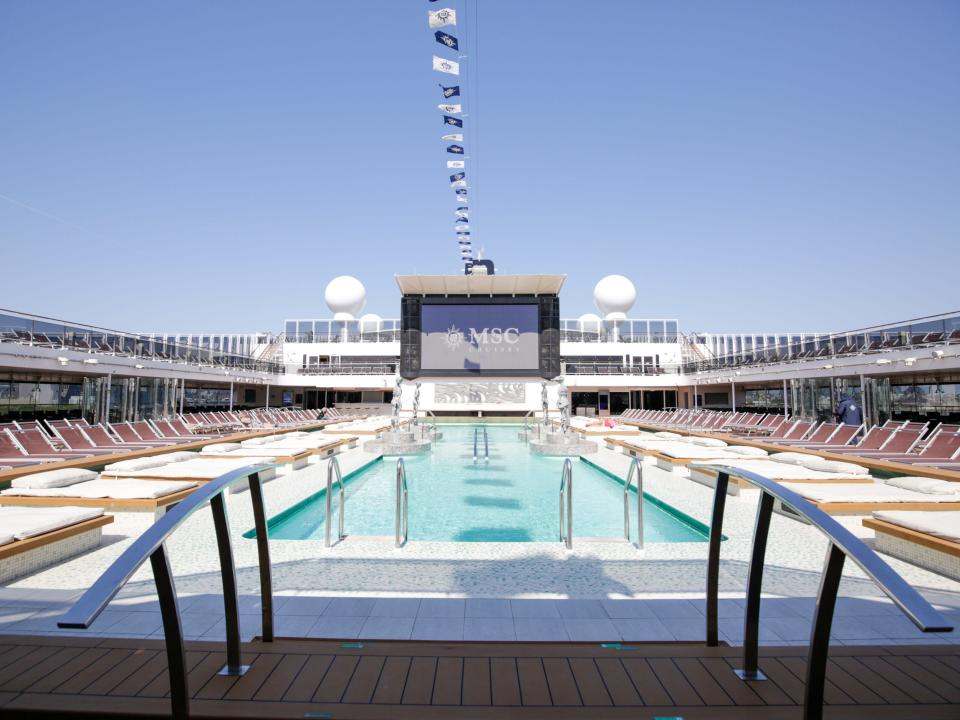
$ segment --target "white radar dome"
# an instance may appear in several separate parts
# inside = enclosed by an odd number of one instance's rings
[[[603,320],[598,315],[591,313],[587,313],[580,316],[577,321],[578,329],[581,332],[600,332]]]
[[[383,325],[383,320],[378,314],[368,313],[359,318],[360,331],[361,333],[374,332],[381,332]]]
[[[606,320],[614,321],[626,319],[628,313],[634,305],[636,298],[636,290],[634,284],[626,277],[614,274],[602,278],[595,286],[593,295],[595,304]]]
[[[325,301],[330,311],[334,313],[334,320],[353,320],[362,310],[365,304],[366,294],[364,285],[357,279],[351,276],[337,276],[327,284],[324,295]]]

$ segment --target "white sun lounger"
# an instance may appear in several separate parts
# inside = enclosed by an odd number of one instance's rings
[[[126,471],[116,476],[104,474],[100,477],[124,479],[132,478],[147,481],[169,480],[190,482],[195,484],[208,482],[228,472],[247,466],[275,462],[274,458],[266,456],[262,454],[234,458],[230,457],[199,457],[158,467],[135,471]],[[269,468],[260,472],[261,482],[276,478],[276,468]]]
[[[960,510],[960,492],[947,495],[919,492],[881,483],[864,484],[860,483],[816,484],[787,482],[782,485],[827,512],[834,514],[866,514],[878,510]]]
[[[102,537],[102,527],[113,522],[113,516],[105,515],[102,508],[67,507],[0,507],[0,583],[5,583],[17,578],[56,564],[99,545]]]
[[[62,507],[67,506],[97,507],[123,511],[150,511],[158,513],[186,498],[198,485],[192,482],[158,482],[151,480],[110,480],[96,479],[56,488],[10,488],[0,492],[0,506]]]
[[[875,550],[960,581],[960,510],[935,512],[917,511],[877,511],[863,521],[863,525],[875,532]]]

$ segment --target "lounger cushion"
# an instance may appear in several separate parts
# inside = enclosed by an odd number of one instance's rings
[[[259,437],[255,438],[251,438],[243,441],[239,444],[245,447],[252,447],[257,446],[273,441],[274,437]],[[213,447],[212,445],[207,447]]]
[[[728,451],[746,457],[758,457],[765,456],[769,453],[764,449],[750,446],[729,446]]]
[[[210,453],[218,454],[223,452],[227,452],[238,449],[243,445],[240,443],[217,443],[209,445],[202,448],[201,453],[205,454]]]
[[[150,468],[159,467],[173,462],[164,455],[159,456],[138,458],[116,462],[105,466],[104,471],[107,474],[125,471],[146,469]]]
[[[126,479],[128,480],[92,480],[65,487],[36,489],[12,488],[0,491],[0,495],[35,497],[55,497],[97,499],[151,499],[166,496],[196,486],[193,482],[172,481],[168,482],[149,480]]]
[[[956,542],[960,542],[960,511],[939,511],[935,512],[917,511],[877,511],[872,514],[877,519],[912,530]]]
[[[805,460],[798,461],[798,464],[808,469],[823,472],[868,475],[870,470],[862,466],[848,462],[828,460],[817,456],[808,455]]]
[[[11,542],[15,539],[13,535],[5,533],[0,533],[0,546],[7,544]]]
[[[667,439],[678,439],[682,437],[680,434],[666,431],[653,432],[654,436]]]
[[[301,437],[307,437],[310,433],[302,431],[291,431],[293,432],[288,432],[281,435],[278,437],[286,437],[290,438]]]
[[[911,502],[960,502],[960,493],[953,495],[941,495],[916,492],[881,483],[835,484],[807,484],[785,482],[782,486],[813,502],[834,503],[888,503]]]
[[[156,457],[161,457],[165,459],[169,462],[179,462],[196,458],[197,456],[197,452],[184,450],[185,451],[170,452]]]
[[[949,495],[960,491],[960,484],[939,479],[924,477],[894,477],[884,480],[885,484],[916,492],[944,495]]]
[[[20,507],[0,507],[0,524],[6,533],[12,533],[15,538],[20,540],[50,532],[98,517],[103,515],[103,510],[98,508],[88,508],[68,506],[48,508]]]
[[[711,438],[693,437],[690,441],[692,444],[704,447],[727,447],[727,443],[716,438]]]
[[[774,461],[790,464],[798,465],[812,457],[815,457],[808,454],[791,452],[780,452],[771,454],[769,458]]]
[[[95,479],[98,475],[94,471],[78,468],[67,468],[36,473],[16,478],[11,483],[12,488],[39,489],[64,487]]]

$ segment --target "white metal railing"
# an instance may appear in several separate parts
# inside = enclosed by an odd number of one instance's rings
[[[572,490],[573,473],[571,460],[567,458],[564,462],[562,473],[559,496],[560,524],[559,535],[567,550],[572,550],[573,541],[572,536]]]
[[[630,543],[629,491],[635,474],[637,479],[638,536],[638,540],[636,545],[638,549],[644,549],[644,519],[643,498],[644,494],[643,469],[640,459],[633,457],[628,474],[624,485],[623,500],[624,524],[624,537]]]
[[[408,538],[408,489],[405,470],[405,464],[403,459],[399,458],[397,462],[396,473],[396,504],[395,527],[395,548],[403,547],[406,543]]]
[[[345,537],[344,530],[344,517],[345,495],[339,463],[336,457],[331,457],[328,462],[327,471],[325,515],[325,547],[331,547],[331,534],[333,482],[335,472],[339,499],[338,510],[339,510],[337,543]]]

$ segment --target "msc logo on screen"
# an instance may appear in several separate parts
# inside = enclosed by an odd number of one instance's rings
[[[479,349],[490,348],[503,345],[516,345],[520,340],[520,329],[515,327],[507,328],[484,328],[480,330],[470,327],[468,332],[469,338],[457,326],[451,326],[445,332],[445,343],[450,350],[457,350],[465,341]]]

